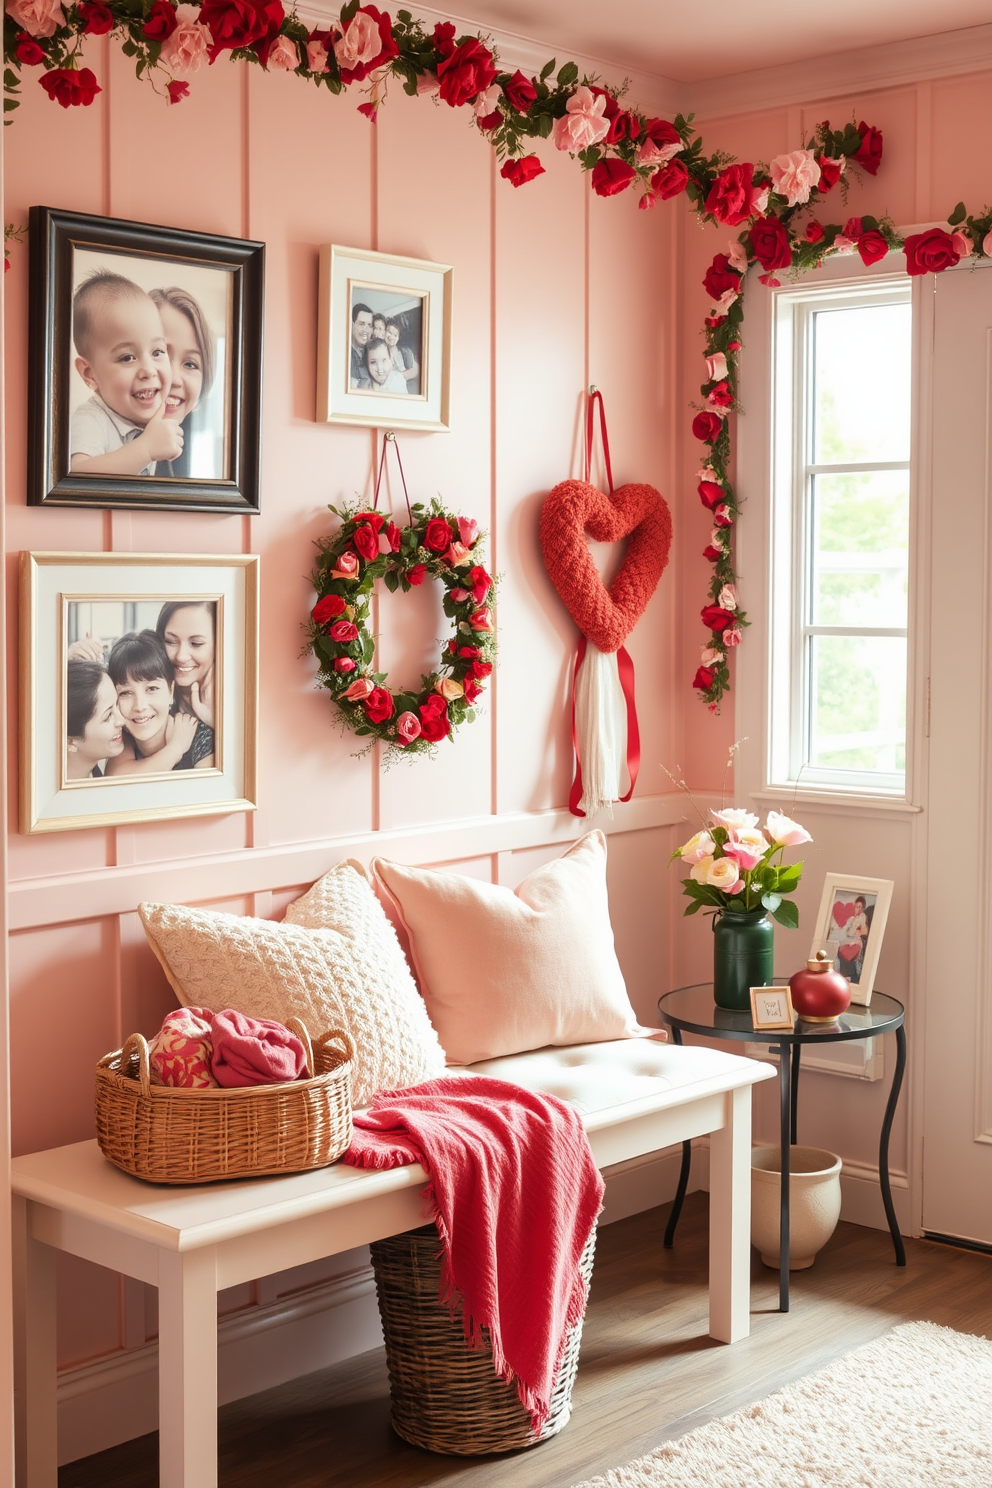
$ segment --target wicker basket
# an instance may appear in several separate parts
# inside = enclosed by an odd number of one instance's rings
[[[582,1332],[582,1321],[571,1330],[553,1392],[549,1415],[539,1434],[534,1432],[529,1414],[520,1403],[515,1385],[502,1380],[494,1373],[491,1345],[467,1348],[460,1315],[452,1319],[447,1305],[439,1301],[440,1273],[440,1240],[435,1226],[430,1226],[372,1243],[371,1252],[384,1335],[391,1399],[391,1420],[394,1431],[407,1442],[433,1452],[450,1455],[477,1455],[506,1452],[532,1446],[560,1432],[568,1422]],[[580,1259],[580,1269],[588,1287],[592,1273],[596,1232],[594,1227]]]
[[[355,1047],[348,1033],[335,1029],[313,1043],[300,1020],[290,1019],[288,1025],[303,1043],[312,1077],[291,1082],[226,1089],[169,1087],[150,1084],[148,1044],[141,1034],[133,1034],[120,1049],[102,1059],[96,1070],[96,1121],[99,1146],[109,1160],[135,1177],[161,1184],[194,1184],[256,1175],[298,1172],[331,1164],[350,1144],[352,1134],[350,1080]]]

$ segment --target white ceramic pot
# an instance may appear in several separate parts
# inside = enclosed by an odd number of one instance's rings
[[[840,1175],[842,1164],[840,1157],[826,1150],[793,1145],[790,1160],[790,1271],[810,1268],[817,1253],[832,1235],[839,1219],[841,1207]],[[779,1145],[752,1149],[752,1186],[751,1239],[765,1265],[779,1269],[780,1246],[781,1151]]]

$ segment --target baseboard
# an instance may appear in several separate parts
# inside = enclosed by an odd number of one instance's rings
[[[273,1387],[379,1346],[382,1339],[371,1268],[366,1266],[272,1303],[255,1306],[220,1321],[218,1328],[218,1395],[221,1404]],[[61,1372],[58,1387],[59,1463],[66,1464],[157,1429],[158,1350],[155,1341],[137,1349],[122,1351]],[[668,1201],[675,1195],[682,1149],[672,1149],[659,1156],[633,1160],[606,1170],[607,1193],[601,1224],[608,1224]],[[708,1166],[707,1152],[694,1159],[691,1189],[703,1186]]]

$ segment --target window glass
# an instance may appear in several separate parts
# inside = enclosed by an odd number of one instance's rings
[[[896,461],[908,461],[910,433],[911,315],[908,303],[819,310],[813,315],[813,460],[815,464]]]
[[[811,564],[811,620],[812,625],[858,627],[905,627],[907,618],[909,487],[907,470],[813,476],[810,509]]]
[[[810,635],[810,700],[809,765],[839,771],[902,773],[905,769],[906,674],[907,653],[905,637],[818,635]]]

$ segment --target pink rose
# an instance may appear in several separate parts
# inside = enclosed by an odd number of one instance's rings
[[[457,520],[458,524],[460,540],[467,548],[473,546],[479,536],[479,526],[476,520],[460,516]]]
[[[464,686],[453,678],[445,678],[438,681],[435,685],[435,690],[448,701],[456,700],[464,695]]]
[[[701,652],[700,660],[702,665],[709,667],[719,665],[725,658],[724,653],[714,648],[708,647],[704,647]]]
[[[364,677],[354,680],[341,696],[350,701],[363,701],[374,691],[374,683],[369,679]]]
[[[462,603],[472,597],[469,591],[460,587],[449,590],[450,596],[455,603]]]
[[[807,202],[812,190],[820,181],[821,169],[812,151],[808,150],[797,150],[775,158],[770,167],[774,189],[779,194],[785,196],[789,207]]]
[[[494,629],[493,617],[491,611],[487,606],[479,609],[472,614],[469,619],[469,623],[472,629],[479,631],[492,632]]]
[[[846,237],[842,232],[834,239],[833,248],[835,252],[843,256],[851,255],[856,252],[858,246],[857,241]]]
[[[610,121],[604,117],[607,101],[606,94],[595,95],[588,87],[579,85],[566,103],[566,114],[555,122],[553,130],[553,141],[558,150],[576,154],[602,141],[610,130]]]
[[[398,717],[396,726],[398,742],[404,746],[412,742],[422,734],[422,728],[419,719],[411,712],[405,712]]]
[[[468,547],[460,542],[453,542],[442,557],[453,567],[458,567],[471,562],[471,555]]]
[[[754,869],[762,859],[764,852],[754,852],[749,845],[728,841],[724,846],[724,856],[736,863],[738,870],[749,871]]]
[[[739,297],[739,293],[733,289],[727,288],[714,303],[714,310],[724,315],[727,310],[734,304]]]
[[[684,149],[684,144],[681,138],[660,146],[651,138],[647,138],[639,146],[637,152],[637,161],[639,165],[662,165],[670,160]]]
[[[780,812],[772,810],[768,814],[766,821],[766,831],[770,841],[777,846],[796,846],[813,840],[810,834],[800,825]]]
[[[160,55],[161,64],[173,72],[190,73],[197,71],[207,59],[210,33],[199,22],[199,6],[182,2],[176,8],[176,28],[163,44]]]
[[[729,647],[735,647],[740,644],[743,638],[743,632],[735,626],[727,629],[723,632],[723,643]]]
[[[65,15],[60,0],[8,0],[6,11],[21,29],[35,37],[48,37],[54,34],[55,30],[65,24]]]
[[[332,577],[351,579],[355,577],[358,571],[359,563],[358,556],[349,550],[340,554],[336,560],[336,566],[332,573]]]
[[[439,92],[439,82],[435,73],[428,72],[418,78],[417,87],[417,92],[418,96],[436,96]],[[405,718],[413,715],[401,715]]]
[[[707,370],[707,381],[715,381],[726,378],[728,374],[728,368],[725,353],[719,352],[705,358]]]
[[[714,519],[717,525],[721,527],[729,527],[733,523],[733,518],[726,503],[723,503],[714,509]]]
[[[961,259],[971,255],[973,250],[973,245],[972,240],[969,234],[963,231],[957,231],[952,234],[952,241],[957,248]]]
[[[378,22],[361,8],[354,15],[343,34],[334,41],[334,53],[341,69],[353,70],[371,61],[378,56],[383,47]]]
[[[732,584],[725,584],[720,591],[718,602],[724,608],[730,610],[735,610],[738,606],[738,599],[735,588]]]
[[[341,674],[346,674],[356,669],[356,664],[355,659],[345,656],[336,658],[333,663],[333,669]]]
[[[300,65],[300,55],[296,44],[288,37],[284,35],[278,35],[270,50],[267,65],[270,70],[276,70],[295,71]]]
[[[729,243],[727,255],[729,266],[742,275],[746,274],[748,267],[748,260],[745,248],[739,240],[733,238]]]
[[[310,72],[319,74],[329,72],[329,66],[327,49],[324,41],[320,39],[310,39],[307,44],[307,65]]]
[[[985,256],[992,257],[992,230],[983,238],[982,249]]]
[[[498,105],[502,92],[498,84],[493,84],[478,95],[473,106],[474,115],[478,119],[486,119],[495,113],[497,118],[501,117],[498,110]]]

